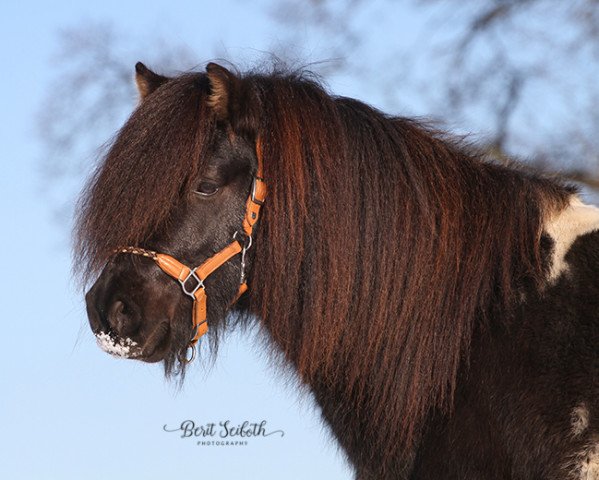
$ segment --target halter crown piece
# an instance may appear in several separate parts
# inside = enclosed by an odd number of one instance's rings
[[[160,253],[136,247],[127,247],[119,248],[116,253],[126,253],[144,256],[153,259],[161,270],[179,282],[184,293],[193,299],[192,323],[193,333],[188,347],[191,351],[191,356],[184,360],[190,363],[195,357],[196,345],[200,337],[208,331],[207,316],[207,297],[204,282],[208,276],[235,256],[241,253],[241,266],[240,285],[237,295],[232,303],[235,303],[248,288],[245,279],[245,254],[252,244],[253,229],[259,217],[260,209],[264,202],[267,191],[266,185],[263,179],[263,171],[262,150],[259,138],[256,144],[257,170],[253,178],[251,191],[246,203],[245,215],[243,220],[242,229],[235,232],[232,242],[195,268],[190,268],[168,254]]]

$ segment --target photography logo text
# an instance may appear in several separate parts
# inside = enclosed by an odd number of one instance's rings
[[[179,438],[187,440],[194,440],[198,446],[247,446],[248,442],[257,439],[268,437],[274,437],[279,438],[284,436],[284,431],[280,429],[271,429],[267,424],[266,419],[259,422],[244,421],[240,423],[236,423],[229,420],[217,422],[197,423],[192,420],[185,420],[176,427],[170,427],[166,424],[162,427],[165,432],[178,434]]]

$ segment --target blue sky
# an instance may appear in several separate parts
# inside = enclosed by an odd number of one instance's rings
[[[292,378],[272,367],[253,336],[232,334],[222,346],[216,365],[208,374],[198,364],[192,368],[182,391],[164,382],[160,367],[113,359],[99,350],[88,328],[82,297],[70,277],[69,221],[57,222],[52,215],[55,207],[45,193],[47,181],[38,173],[43,152],[35,135],[35,116],[56,68],[52,61],[57,47],[57,30],[90,21],[108,21],[134,38],[154,32],[199,52],[198,63],[209,59],[216,50],[227,53],[232,61],[241,61],[278,43],[280,32],[267,13],[267,3],[228,0],[217,2],[143,2],[137,1],[65,2],[5,1],[0,18],[1,104],[0,152],[2,164],[0,179],[0,217],[3,221],[0,249],[2,253],[0,284],[3,347],[0,351],[1,386],[0,403],[0,479],[90,479],[236,478],[287,479],[314,478],[347,479],[353,476],[308,395],[300,392]],[[202,423],[229,420],[233,423],[267,420],[269,428],[285,430],[285,437],[258,438],[243,447],[203,447],[163,431],[163,424],[172,428],[187,418]],[[327,44],[309,38],[300,48],[307,62],[327,58]],[[331,87],[341,93],[358,95],[362,87],[343,81]],[[73,189],[65,186],[64,199],[73,198]]]

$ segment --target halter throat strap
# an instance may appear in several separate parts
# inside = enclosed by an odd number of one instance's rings
[[[215,271],[237,255],[241,253],[241,264],[240,283],[238,292],[232,304],[234,304],[248,288],[246,283],[245,260],[246,251],[252,246],[254,227],[259,218],[260,210],[266,197],[267,189],[263,177],[263,167],[261,143],[258,138],[256,145],[257,170],[253,178],[251,191],[246,202],[245,213],[241,229],[235,232],[232,242],[210,257],[197,267],[191,268],[170,255],[136,247],[125,247],[118,249],[116,253],[125,253],[144,256],[153,260],[161,270],[179,282],[184,293],[193,299],[192,322],[192,335],[188,346],[192,351],[191,358],[185,359],[190,362],[195,358],[195,347],[200,337],[208,331],[207,314],[207,296],[204,281]]]

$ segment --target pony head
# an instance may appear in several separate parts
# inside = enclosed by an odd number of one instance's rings
[[[164,361],[169,373],[183,355],[194,333],[192,310],[194,302],[182,292],[180,284],[158,268],[148,251],[163,252],[190,267],[198,266],[242,233],[246,202],[257,167],[256,142],[257,129],[237,109],[245,92],[238,90],[237,77],[219,65],[209,63],[206,73],[185,75],[172,79],[156,74],[139,62],[136,66],[136,80],[141,99],[140,105],[120,132],[84,195],[78,220],[77,251],[78,265],[85,265],[83,277],[100,272],[86,296],[87,311],[91,327],[101,347],[111,354],[151,362]],[[204,304],[211,329],[216,332],[235,298],[242,273],[241,261],[248,269],[251,259],[245,253],[226,260],[203,284],[209,301]],[[135,256],[122,253],[122,247],[137,246],[145,255]],[[198,280],[190,277],[185,287],[188,292],[199,286],[192,284]]]

